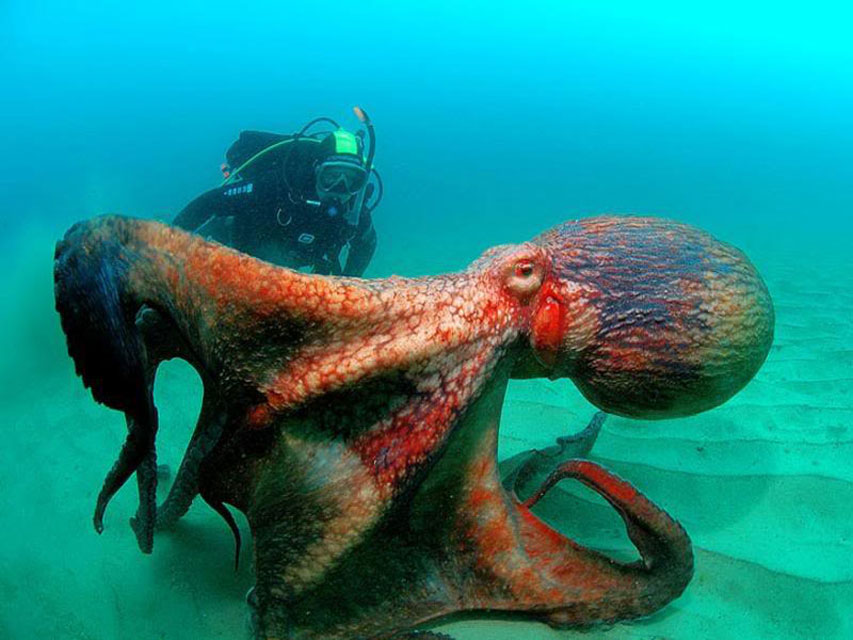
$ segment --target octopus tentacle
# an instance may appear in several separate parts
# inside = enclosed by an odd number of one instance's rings
[[[213,394],[205,392],[197,424],[168,495],[164,502],[156,510],[156,530],[170,529],[185,515],[199,491],[199,466],[216,444],[221,436],[225,420],[225,413],[220,403],[215,400]]]
[[[153,448],[157,427],[157,417],[151,392],[150,370],[143,339],[134,320],[138,306],[127,307],[125,292],[129,260],[123,257],[124,249],[119,239],[91,238],[87,224],[73,226],[56,248],[54,272],[55,278],[56,308],[68,340],[69,352],[85,385],[90,387],[96,400],[124,412],[128,433],[118,458],[106,477],[97,500],[93,521],[97,533],[103,532],[103,516],[110,499],[136,470]],[[91,244],[96,244],[102,240],[97,251],[91,251]]]
[[[599,411],[595,413],[585,428],[578,433],[557,438],[556,444],[544,449],[534,449],[523,452],[501,463],[502,481],[504,489],[511,492],[520,500],[524,500],[531,495],[535,489],[537,480],[541,483],[559,463],[576,458],[585,458],[594,446],[607,414]]]
[[[241,543],[241,535],[237,524],[233,516],[228,509],[222,502],[212,498],[202,493],[201,496],[209,506],[221,516],[228,526],[232,533],[235,543],[235,572],[239,567],[239,563]]]
[[[107,475],[97,498],[93,521],[95,529],[98,533],[102,533],[104,528],[103,521],[104,514],[110,500],[129,478],[140,466],[154,449],[154,444],[157,428],[157,417],[156,410],[151,402],[148,415],[141,418],[126,417],[128,433],[117,460]],[[152,478],[146,481],[146,494],[149,494],[151,485],[156,489],[156,469]]]
[[[569,566],[549,568],[553,577],[573,586],[582,587],[582,597],[568,606],[555,608],[549,617],[550,622],[557,624],[582,624],[591,621],[610,621],[643,616],[655,611],[681,594],[693,575],[693,554],[689,537],[681,525],[632,486],[595,463],[585,460],[571,460],[560,465],[534,494],[519,507],[524,515],[557,483],[568,478],[576,479],[597,492],[617,510],[625,523],[628,536],[639,552],[642,560],[634,563],[620,563],[604,555],[573,543],[570,554],[571,562]]]
[[[158,481],[158,476],[156,448],[152,445],[136,470],[139,501],[137,511],[134,517],[130,518],[130,525],[135,534],[139,548],[143,553],[150,554],[153,549],[153,540],[157,508],[156,503],[156,493]]]

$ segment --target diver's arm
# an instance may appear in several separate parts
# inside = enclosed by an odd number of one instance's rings
[[[343,270],[343,275],[360,277],[366,269],[375,251],[377,242],[377,236],[371,220],[370,214],[365,212],[362,217],[362,222],[356,235],[350,242],[349,250],[345,266]]]
[[[231,208],[220,188],[216,188],[202,194],[193,200],[180,211],[173,221],[174,225],[192,232],[196,231],[209,220],[214,217],[233,215]]]

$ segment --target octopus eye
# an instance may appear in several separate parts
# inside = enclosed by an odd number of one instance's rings
[[[535,269],[533,263],[527,261],[516,263],[515,270],[515,276],[522,278],[528,278],[533,274]]]
[[[505,272],[506,286],[514,293],[523,299],[529,298],[539,287],[543,280],[544,272],[542,266],[538,264],[535,260],[524,258],[508,264]]]

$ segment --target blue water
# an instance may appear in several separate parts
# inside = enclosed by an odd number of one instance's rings
[[[590,633],[601,638],[853,637],[853,520],[849,512],[853,361],[850,239],[853,235],[853,10],[847,3],[813,2],[795,7],[774,3],[431,2],[418,9],[405,2],[241,3],[6,2],[0,4],[0,147],[3,151],[0,324],[3,448],[0,459],[0,637],[137,638],[230,637],[242,625],[242,597],[251,574],[214,573],[198,543],[165,542],[164,563],[135,553],[121,509],[133,510],[133,490],[126,489],[108,532],[97,538],[88,522],[95,493],[121,439],[122,422],[88,398],[75,378],[52,305],[51,260],[54,241],[75,221],[108,212],[168,220],[195,195],[218,184],[224,151],[242,128],[292,132],[319,114],[356,128],[350,107],[361,104],[375,121],[386,198],[374,215],[380,245],[366,276],[433,274],[462,268],[490,245],[521,241],[566,219],[605,212],[657,214],[698,225],[747,251],[768,282],[778,310],[777,343],[757,380],[729,404],[702,417],[650,427],[615,420],[595,451],[604,460],[683,518],[701,552],[696,579],[685,596],[657,618]],[[507,415],[518,416],[517,439],[501,442],[506,451],[549,444],[520,426],[529,411],[559,411],[579,427],[591,409],[577,394],[565,396],[542,383],[517,389]],[[460,624],[451,630],[460,637],[574,637],[539,625],[490,622],[485,627]],[[163,402],[178,406],[198,390],[186,370],[168,370],[176,383]],[[229,554],[218,521],[200,516],[193,534]],[[162,408],[191,424],[192,402],[185,410]],[[166,605],[149,595],[162,587]]]

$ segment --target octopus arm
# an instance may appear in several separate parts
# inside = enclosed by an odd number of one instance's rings
[[[278,268],[174,228],[156,222],[109,216],[75,224],[56,246],[54,269],[56,306],[77,371],[97,401],[125,413],[128,430],[126,441],[98,496],[94,519],[95,530],[102,531],[104,513],[110,499],[136,471],[141,504],[132,524],[143,552],[151,552],[154,527],[171,525],[185,512],[198,489],[198,466],[223,432],[222,408],[211,400],[227,389],[231,398],[242,398],[243,407],[251,407],[262,396],[261,387],[271,359],[284,361],[313,335],[328,333],[325,318],[345,316],[345,309],[329,309],[318,304],[320,300],[358,301],[361,292],[340,282],[332,292],[328,280]],[[155,441],[158,423],[152,392],[158,363],[175,356],[187,360],[201,375],[205,390],[202,414],[171,493],[158,517],[155,499],[157,481]]]
[[[504,489],[512,493],[520,500],[526,499],[532,492],[559,463],[578,458],[587,458],[608,415],[600,411],[595,413],[586,427],[578,433],[557,438],[556,443],[544,449],[533,449],[522,452],[500,463],[500,470]]]

